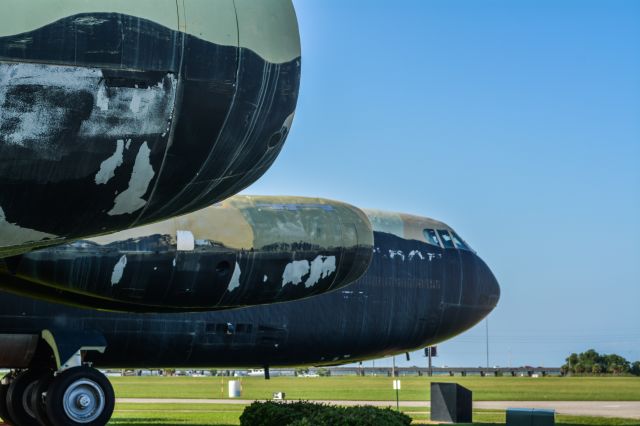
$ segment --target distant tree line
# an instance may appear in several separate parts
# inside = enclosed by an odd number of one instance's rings
[[[640,361],[630,362],[623,357],[616,354],[600,354],[592,348],[580,354],[573,353],[566,359],[566,363],[560,368],[564,374],[593,374],[598,375],[602,374],[621,375],[626,375],[631,374],[636,376],[640,376]]]

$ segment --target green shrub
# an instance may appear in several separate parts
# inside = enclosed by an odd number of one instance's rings
[[[370,406],[346,407],[340,407],[306,402],[284,403],[268,402],[255,402],[246,408],[240,418],[240,425],[245,426],[379,426],[403,426],[411,424],[411,418],[403,413],[397,412],[388,408],[382,409]]]
[[[282,426],[287,425],[294,421],[304,417],[309,417],[326,406],[319,404],[315,404],[301,401],[289,403],[268,401],[262,402],[257,401],[246,407],[239,419],[241,426]]]

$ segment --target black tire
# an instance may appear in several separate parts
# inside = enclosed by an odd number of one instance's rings
[[[21,426],[41,426],[30,406],[31,398],[31,394],[37,381],[42,375],[42,371],[33,370],[29,369],[22,372],[13,379],[7,391],[6,400],[7,409],[14,424]]]
[[[6,398],[9,385],[8,383],[0,383],[0,417],[5,424],[10,425],[14,425],[14,423],[10,417],[7,407]]]
[[[43,374],[37,382],[31,395],[31,409],[35,414],[38,421],[41,426],[52,426],[47,414],[46,405],[43,398],[43,394],[47,391],[53,379],[53,372],[50,371]]]
[[[52,425],[57,426],[77,426],[81,425],[102,426],[106,425],[112,416],[115,404],[115,394],[112,386],[108,379],[97,370],[86,366],[82,366],[69,369],[56,376],[51,383],[47,391],[46,400],[47,415]]]

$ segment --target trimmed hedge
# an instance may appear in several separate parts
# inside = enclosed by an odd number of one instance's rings
[[[411,424],[412,419],[405,414],[387,408],[383,409],[370,406],[342,407],[301,401],[289,403],[267,401],[265,402],[255,402],[246,408],[240,418],[240,426],[405,426]]]

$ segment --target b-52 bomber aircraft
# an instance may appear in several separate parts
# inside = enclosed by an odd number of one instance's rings
[[[406,351],[445,340],[475,325],[497,305],[500,289],[490,269],[448,225],[428,218],[365,210],[344,203],[314,198],[233,196],[259,178],[275,160],[292,126],[300,78],[300,40],[291,0],[5,0],[0,18],[0,291],[0,368],[12,369],[0,384],[0,418],[13,426],[107,424],[116,400],[111,384],[96,368],[317,365],[339,364]]]
[[[301,300],[217,311],[157,313],[127,313],[108,312],[69,307],[31,298],[0,293],[0,367],[15,369],[0,385],[0,416],[18,425],[56,424],[105,424],[112,414],[115,398],[110,382],[94,368],[205,367],[258,367],[304,365],[334,365],[409,351],[445,340],[468,329],[485,317],[498,303],[500,288],[488,267],[456,232],[444,223],[427,218],[379,211],[365,211],[373,237],[363,274],[350,284],[340,283],[334,291]],[[305,291],[340,274],[340,262],[329,260],[338,252],[306,255],[279,268],[266,272],[246,258],[237,263],[250,277],[231,284],[221,283],[231,301],[234,293],[250,295],[263,285],[269,293],[276,287],[281,294]],[[93,253],[86,260],[80,254],[78,265],[69,262],[68,250],[93,252],[97,246],[80,242],[57,248],[47,248],[29,254],[28,269],[36,276],[59,276],[61,284],[75,266],[86,276],[101,277],[92,268],[103,269]],[[319,200],[299,198],[294,205],[283,199],[256,198],[251,204],[276,211],[305,210],[305,204],[318,204]],[[129,244],[133,254],[144,251],[144,244],[156,244],[139,233]],[[151,273],[153,261],[133,267],[140,279]],[[349,266],[348,270],[352,277],[363,270]],[[240,197],[236,205],[247,205],[249,197]],[[119,250],[109,263],[118,265]],[[157,263],[165,262],[165,254],[159,254]],[[249,229],[238,220],[238,230]],[[198,255],[205,259],[210,255],[204,250]],[[115,246],[120,250],[128,244],[121,242]],[[120,278],[125,280],[128,261]],[[204,268],[200,273],[206,276],[212,272]],[[208,283],[215,287],[219,282],[212,280]],[[188,281],[200,281],[196,275]],[[177,306],[169,300],[168,306]]]

